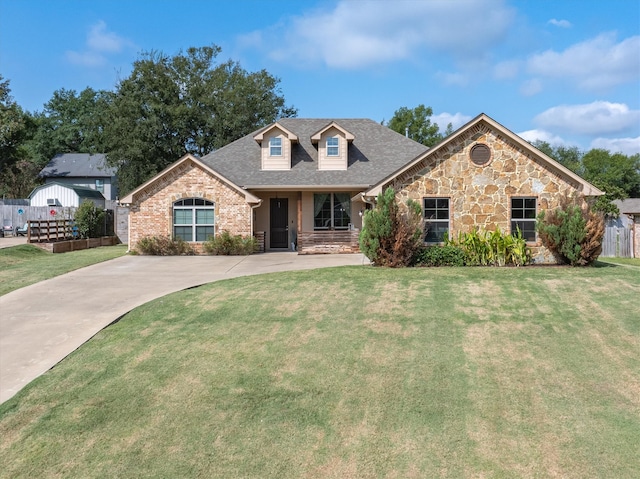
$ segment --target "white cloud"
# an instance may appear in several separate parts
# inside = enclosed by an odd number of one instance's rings
[[[107,24],[103,21],[98,21],[96,24],[92,25],[87,35],[86,44],[87,48],[83,51],[76,51],[70,50],[65,52],[65,56],[70,63],[83,66],[94,67],[104,66],[107,62],[106,54],[112,54],[119,53],[127,47],[133,48],[134,44],[130,41],[114,33],[107,30]]]
[[[565,28],[571,28],[572,24],[568,21],[563,19],[564,20],[558,20],[554,18],[550,19],[547,23],[558,27]]]
[[[524,82],[520,88],[520,93],[526,96],[532,96],[542,91],[542,84],[540,80],[534,78]]]
[[[640,110],[630,110],[626,104],[597,101],[589,104],[573,105],[562,105],[548,109],[535,117],[533,122],[547,129],[555,129],[579,134],[592,135],[601,135],[626,131],[640,124]]]
[[[503,39],[515,16],[514,10],[506,5],[504,0],[432,0],[427,2],[406,0],[366,0],[356,1],[340,0],[332,10],[315,10],[302,16],[293,17],[281,24],[256,34],[252,33],[239,40],[243,43],[257,45],[255,39],[261,38],[260,46],[277,60],[309,65],[320,64],[339,69],[354,69],[401,60],[409,59],[423,51],[449,55],[459,60],[471,60],[475,61]]]
[[[440,132],[444,132],[450,122],[454,131],[472,119],[472,117],[458,112],[454,114],[444,112],[436,115],[432,115],[431,122],[437,124],[439,127]]]
[[[518,136],[531,143],[537,140],[544,141],[548,143],[553,146],[557,146],[566,145],[566,141],[560,137],[549,132],[544,130],[537,129],[533,129],[518,133]]]
[[[635,138],[615,138],[611,139],[605,138],[598,138],[592,141],[590,147],[609,150],[611,152],[616,153],[620,152],[626,155],[640,154],[640,136]]]
[[[100,21],[91,27],[87,39],[87,45],[90,49],[95,51],[116,52],[120,52],[125,46],[130,45],[129,41],[113,32],[107,31],[107,26],[104,21]]]
[[[575,83],[583,89],[596,90],[640,80],[640,36],[632,36],[616,44],[615,33],[607,33],[587,41],[576,44],[561,52],[551,50],[532,56],[528,61],[528,71],[536,75],[541,76],[565,79]]]

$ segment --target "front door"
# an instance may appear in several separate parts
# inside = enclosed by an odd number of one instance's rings
[[[271,198],[270,203],[270,248],[288,248],[288,198]]]

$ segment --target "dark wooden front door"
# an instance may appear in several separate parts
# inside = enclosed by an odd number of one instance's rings
[[[270,203],[270,248],[288,248],[288,199],[271,198]]]

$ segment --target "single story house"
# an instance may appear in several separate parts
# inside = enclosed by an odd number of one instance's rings
[[[116,169],[106,164],[106,158],[104,154],[73,153],[58,154],[43,168],[39,174],[45,180],[45,184],[52,183],[89,188],[100,192],[105,199],[115,201],[118,195]]]
[[[488,230],[523,231],[538,261],[554,261],[535,234],[536,216],[540,210],[557,207],[562,195],[598,196],[602,192],[486,115],[481,114],[433,147],[428,148],[369,119],[282,119],[201,158],[186,155],[123,198],[120,203],[129,205],[129,246],[132,250],[143,236],[168,235],[192,242],[198,247],[211,235],[227,229],[231,234],[256,235],[268,251],[295,247],[300,254],[357,251],[363,212],[374,205],[377,195],[389,186],[394,187],[398,199],[403,203],[410,198],[420,202],[430,226],[424,240],[428,243],[440,243],[445,231],[453,236],[476,227]]]
[[[102,193],[92,188],[78,186],[54,182],[50,182],[37,187],[29,194],[30,205],[38,207],[78,207],[83,201],[90,201],[100,208],[105,208],[105,198]]]

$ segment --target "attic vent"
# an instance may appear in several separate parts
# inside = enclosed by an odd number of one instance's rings
[[[491,157],[491,150],[487,145],[479,143],[473,146],[470,151],[469,155],[471,160],[475,165],[480,166],[484,166],[490,161]]]

